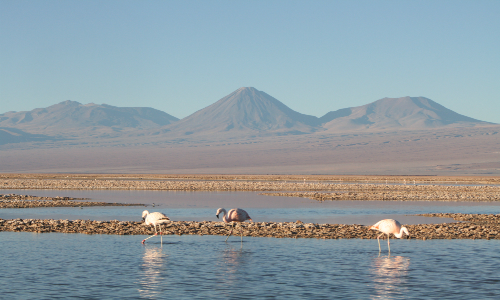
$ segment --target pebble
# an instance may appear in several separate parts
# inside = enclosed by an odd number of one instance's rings
[[[376,239],[380,232],[369,230],[369,226],[337,224],[321,224],[290,222],[261,222],[249,223],[235,223],[236,235],[240,235],[240,229],[243,229],[243,236],[283,238],[351,239],[355,238],[364,239]],[[51,219],[16,219],[8,220],[0,219],[0,231],[31,232],[43,233],[48,232],[95,234],[136,235],[151,235],[155,233],[153,227],[144,225],[144,222],[128,221],[55,220]],[[406,225],[410,233],[410,239],[428,240],[437,239],[500,239],[500,215],[470,214],[429,214],[425,216],[451,217],[457,220],[462,220],[464,222],[435,224]],[[162,226],[164,235],[228,235],[232,225],[221,222],[204,221],[200,222],[192,221],[172,221]]]
[[[6,194],[4,195],[0,195],[0,208],[27,208],[50,207],[80,207],[80,208],[92,206],[144,206],[144,204],[140,204],[108,203],[104,202],[84,201],[80,200],[89,200],[85,198],[57,197],[43,197],[27,195]]]
[[[500,201],[500,185],[493,185],[461,186],[425,184],[417,185],[390,185],[365,183],[367,184],[356,183],[352,184],[319,182],[255,181],[229,180],[155,180],[85,179],[50,179],[22,178],[6,179],[0,177],[0,188],[7,189],[71,189],[110,190],[114,189],[121,190],[170,190],[193,191],[261,191],[263,195],[280,196],[305,197],[321,201],[330,200],[384,200],[407,201]]]

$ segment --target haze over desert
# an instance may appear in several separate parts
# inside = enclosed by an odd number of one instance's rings
[[[122,108],[103,105],[85,105],[67,101],[50,107],[26,112],[0,114],[0,131],[2,135],[0,169],[4,172],[134,173],[275,174],[443,175],[487,175],[500,174],[500,150],[499,125],[481,121],[457,114],[426,98],[414,98],[382,99],[365,106],[330,112],[319,118],[295,112],[276,99],[254,88],[240,88],[229,95],[181,120],[151,108]]]

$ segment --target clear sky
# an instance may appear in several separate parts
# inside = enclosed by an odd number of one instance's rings
[[[298,112],[320,117],[330,111],[348,107],[364,105],[384,97],[425,96],[459,113],[485,121],[500,123],[500,0],[385,1],[311,0],[257,1],[188,1],[113,1],[72,0],[50,1],[0,0],[0,113],[29,110],[52,105],[66,100],[131,107],[154,107],[181,119],[207,106],[241,87],[254,87],[269,94]]]

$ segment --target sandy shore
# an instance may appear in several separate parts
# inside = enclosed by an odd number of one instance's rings
[[[353,238],[368,239],[375,239],[379,233],[369,230],[367,226],[358,225],[322,224],[305,223],[298,222],[264,222],[236,224],[235,229],[238,236],[243,229],[243,235],[255,237],[337,239],[349,239]],[[143,222],[122,221],[58,220],[18,219],[8,220],[0,219],[0,231],[31,232],[41,233],[50,232],[94,234],[143,235],[150,235],[154,234],[153,226],[145,226]],[[429,240],[434,239],[500,239],[500,215],[442,214],[432,214],[427,216],[453,217],[454,219],[467,222],[454,223],[407,225],[411,239]],[[166,224],[163,228],[163,235],[227,235],[231,229],[231,225],[220,222],[212,222],[179,221]]]

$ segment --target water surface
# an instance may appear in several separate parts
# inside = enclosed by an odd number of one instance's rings
[[[360,239],[338,240],[256,238],[245,237],[242,244],[239,237],[231,237],[226,244],[223,236],[164,236],[162,245],[159,237],[150,238],[144,246],[140,243],[146,236],[88,235],[83,234],[0,232],[0,295],[6,299],[203,299],[211,298],[264,299],[500,299],[500,273],[496,270],[500,261],[499,240],[391,240],[392,254],[388,255],[385,241],[381,242],[383,251],[379,255],[377,241]],[[194,192],[144,191],[0,190],[2,194],[11,193],[44,196],[65,196],[90,198],[94,201],[138,203],[146,204],[148,210],[165,212],[174,220],[215,220],[215,210],[219,207],[244,207],[256,221],[294,221],[299,219],[305,222],[371,224],[380,219],[392,216],[405,224],[413,219],[405,214],[436,212],[486,213],[500,213],[500,207],[497,203],[366,201],[331,201],[320,202],[303,198],[262,196],[255,192]],[[74,208],[0,209],[0,218],[40,218],[112,220],[139,220],[145,207],[95,207],[82,209]]]
[[[93,201],[128,203],[141,203],[148,206],[118,207],[52,208],[20,209],[0,209],[0,218],[6,219],[23,218],[45,219],[49,218],[58,219],[73,219],[140,221],[143,210],[160,211],[168,215],[174,221],[217,221],[215,214],[217,208],[222,207],[229,209],[236,207],[244,208],[255,221],[293,222],[299,220],[304,222],[321,223],[359,224],[366,225],[373,224],[381,219],[388,218],[396,219],[405,224],[441,223],[453,220],[445,218],[432,218],[409,216],[408,215],[427,213],[500,213],[500,202],[441,202],[419,201],[327,201],[321,202],[307,198],[267,196],[261,195],[257,192],[200,192],[166,191],[90,190],[0,190],[1,194],[24,194],[40,196],[66,196],[78,198],[89,198]]]
[[[140,236],[91,235],[50,233],[42,234],[2,232],[0,236],[0,251],[2,258],[0,294],[9,299],[198,299],[217,298],[260,299],[264,298],[279,299],[496,299],[500,296],[500,274],[497,270],[500,255],[497,251],[500,241],[473,240],[433,240],[429,241],[395,240],[391,243],[392,254],[388,255],[385,243],[380,256],[376,240],[340,240],[245,238],[242,244],[238,237],[232,237],[227,244],[222,236],[164,236],[162,246],[158,238],[149,239],[147,245],[142,245]]]

